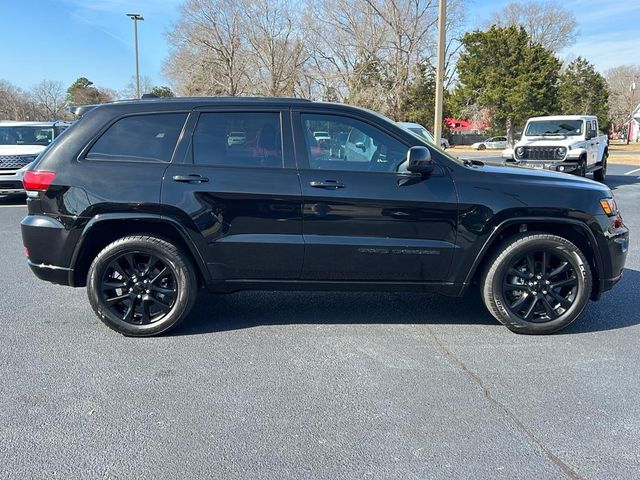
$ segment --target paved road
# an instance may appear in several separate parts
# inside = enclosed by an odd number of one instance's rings
[[[0,201],[0,313],[0,479],[47,478],[398,479],[455,478],[582,478],[631,479],[640,473],[640,252],[634,238],[623,281],[599,302],[590,304],[582,318],[563,333],[544,337],[518,336],[499,326],[485,310],[476,294],[461,300],[411,294],[309,293],[247,293],[201,298],[191,317],[174,335],[148,339],[127,339],[102,326],[89,309],[84,291],[37,282],[25,265],[17,224],[26,211],[18,202]],[[623,175],[632,168],[613,166],[609,182],[633,231],[640,232],[640,173]]]

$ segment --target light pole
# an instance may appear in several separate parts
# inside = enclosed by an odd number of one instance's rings
[[[135,53],[136,79],[136,86],[137,98],[141,98],[140,85],[139,67],[138,52],[138,35],[137,24],[138,20],[142,21],[144,19],[141,14],[134,13],[125,14],[129,17],[134,21],[134,31]]]
[[[445,40],[446,10],[446,0],[439,0],[438,28],[439,32],[436,77],[435,100],[434,131],[434,138],[437,146],[441,146],[441,140],[443,116],[444,72]]]

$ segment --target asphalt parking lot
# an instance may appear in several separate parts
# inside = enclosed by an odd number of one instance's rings
[[[461,299],[413,294],[243,292],[227,296],[202,296],[188,320],[170,336],[142,339],[124,338],[102,325],[90,310],[84,290],[51,285],[37,280],[26,267],[18,225],[26,210],[21,199],[0,199],[0,393],[0,479],[49,478],[394,479],[456,478],[549,478],[622,479],[639,478],[640,462],[640,252],[636,238],[640,228],[640,168],[611,164],[608,179],[633,236],[624,279],[564,332],[550,336],[519,336],[498,325],[485,310],[477,293]]]

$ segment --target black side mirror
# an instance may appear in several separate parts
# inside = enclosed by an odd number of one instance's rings
[[[407,154],[407,171],[414,173],[418,173],[423,175],[427,175],[432,173],[434,169],[434,164],[431,157],[431,153],[428,148],[421,146],[415,146],[410,148]]]
[[[591,131],[587,131],[587,132],[585,136],[585,140],[590,140],[596,136],[595,132]]]

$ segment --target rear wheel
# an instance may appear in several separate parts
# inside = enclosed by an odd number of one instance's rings
[[[526,234],[509,240],[490,261],[481,283],[481,288],[485,305],[494,317],[514,332],[529,334],[543,334],[555,332],[569,325],[582,313],[589,299],[592,285],[592,278],[590,266],[579,248],[565,238],[548,234]]]
[[[177,247],[162,239],[151,236],[128,236],[111,243],[98,254],[88,271],[87,290],[90,303],[97,316],[109,327],[125,335],[134,336],[150,336],[164,332],[178,325],[187,315],[194,303],[197,293],[197,283],[194,270],[187,257]]]

